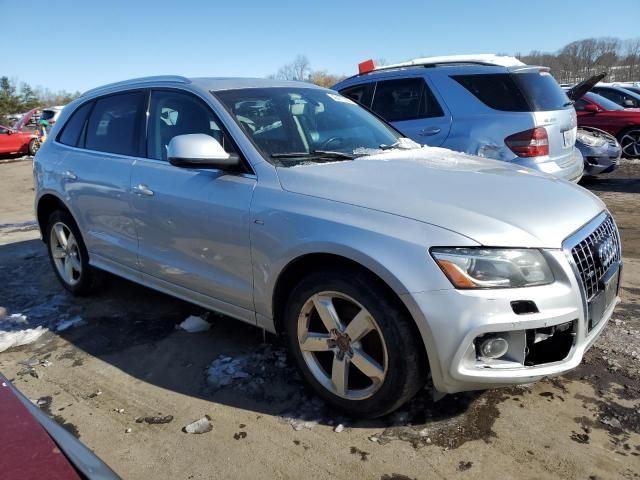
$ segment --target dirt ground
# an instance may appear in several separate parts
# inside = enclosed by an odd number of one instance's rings
[[[356,421],[339,416],[306,390],[284,357],[276,338],[267,336],[265,345],[261,331],[212,313],[210,331],[190,334],[175,327],[189,315],[205,313],[201,309],[114,277],[99,295],[77,299],[66,294],[56,280],[33,223],[30,161],[0,165],[0,314],[24,313],[32,326],[43,325],[51,329],[32,344],[0,352],[0,369],[18,388],[73,433],[125,479],[290,478],[369,478],[387,480],[450,478],[587,479],[640,479],[640,162],[626,162],[613,176],[584,184],[606,202],[618,222],[623,240],[624,272],[620,304],[602,336],[577,370],[567,375],[528,386],[449,396],[434,404],[426,390],[400,412],[377,421]],[[183,433],[183,427],[208,414],[214,429],[199,435]],[[207,382],[207,369],[213,363],[227,371],[229,384],[221,386]],[[81,323],[54,333],[65,319]],[[339,423],[346,427],[340,433],[333,430]]]

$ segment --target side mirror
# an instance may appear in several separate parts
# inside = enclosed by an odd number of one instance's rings
[[[584,111],[592,113],[596,113],[600,111],[600,109],[594,104],[589,103],[584,106]]]
[[[210,168],[225,169],[239,164],[239,158],[226,152],[217,140],[210,136],[205,134],[186,134],[176,136],[172,138],[167,147],[167,156],[170,163],[175,166],[186,168]]]
[[[633,108],[637,107],[637,105],[635,101],[631,99],[625,99],[623,103],[625,108]]]

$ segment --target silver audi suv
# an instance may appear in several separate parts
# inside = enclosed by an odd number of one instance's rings
[[[91,90],[66,107],[34,161],[37,218],[56,276],[72,294],[88,294],[103,270],[282,335],[303,378],[329,403],[355,416],[375,417],[390,412],[411,398],[431,378],[437,393],[444,393],[530,382],[574,368],[606,324],[616,303],[621,263],[620,240],[614,221],[601,201],[579,186],[517,165],[417,145],[351,100],[333,91],[303,83],[258,79],[190,79],[169,76],[132,80]]]

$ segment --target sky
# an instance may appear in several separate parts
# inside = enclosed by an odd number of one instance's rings
[[[590,37],[613,36],[625,39],[639,37],[638,23],[626,20],[640,14],[640,0],[618,0],[614,3],[586,0],[540,0],[524,2],[501,0],[380,1],[342,0],[303,1],[251,0],[220,1],[212,0],[108,0],[104,1],[36,0],[0,0],[0,21],[3,43],[0,59],[0,74],[53,90],[81,91],[110,82],[149,75],[176,74],[187,76],[237,76],[264,77],[301,54],[307,56],[313,69],[348,75],[356,73],[358,63],[369,58],[382,58],[391,63],[422,56],[473,53],[527,53],[532,50],[555,51],[572,41]]]

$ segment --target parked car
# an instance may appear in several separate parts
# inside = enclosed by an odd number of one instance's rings
[[[63,286],[73,294],[89,294],[101,269],[282,335],[303,378],[329,403],[354,416],[375,417],[395,410],[422,388],[430,372],[436,391],[446,393],[531,382],[575,368],[606,325],[616,304],[621,257],[618,231],[604,204],[587,190],[517,165],[416,144],[351,100],[336,93],[307,83],[262,79],[152,77],[113,84],[89,91],[66,107],[34,162],[37,219],[54,271]]]
[[[56,106],[52,107],[42,108],[40,119],[45,120],[49,123],[49,126],[53,126],[59,117],[64,107],[65,106]]]
[[[375,112],[416,142],[510,162],[531,168],[576,182],[580,179],[583,169],[582,158],[575,149],[576,117],[570,101],[546,68],[526,65],[514,58],[492,55],[462,55],[458,56],[420,58],[408,62],[376,68],[372,61],[361,63],[360,73],[335,85],[334,89]]]
[[[589,127],[579,127],[577,133],[576,146],[580,151],[584,160],[584,175],[592,177],[613,172],[620,164],[622,149],[615,137],[600,129]]]
[[[591,90],[592,92],[602,96],[623,107],[624,108],[640,108],[640,94],[636,93],[629,89],[617,86],[603,85],[596,84]]]
[[[37,134],[35,131],[24,129],[15,129],[0,125],[0,155],[13,155],[11,154],[35,155],[40,145]]]
[[[620,144],[622,149],[622,156],[628,158],[640,158],[640,109],[626,109],[611,101],[599,95],[588,91],[581,95],[573,95],[569,92],[571,98],[576,97],[574,106],[578,116],[578,126],[599,128],[614,136]]]
[[[0,374],[0,421],[2,425],[0,432],[0,443],[2,447],[2,480],[17,480],[45,478],[51,480],[71,480],[78,479],[101,480],[120,479],[117,475],[89,449],[24,396],[11,384],[7,378]]]

